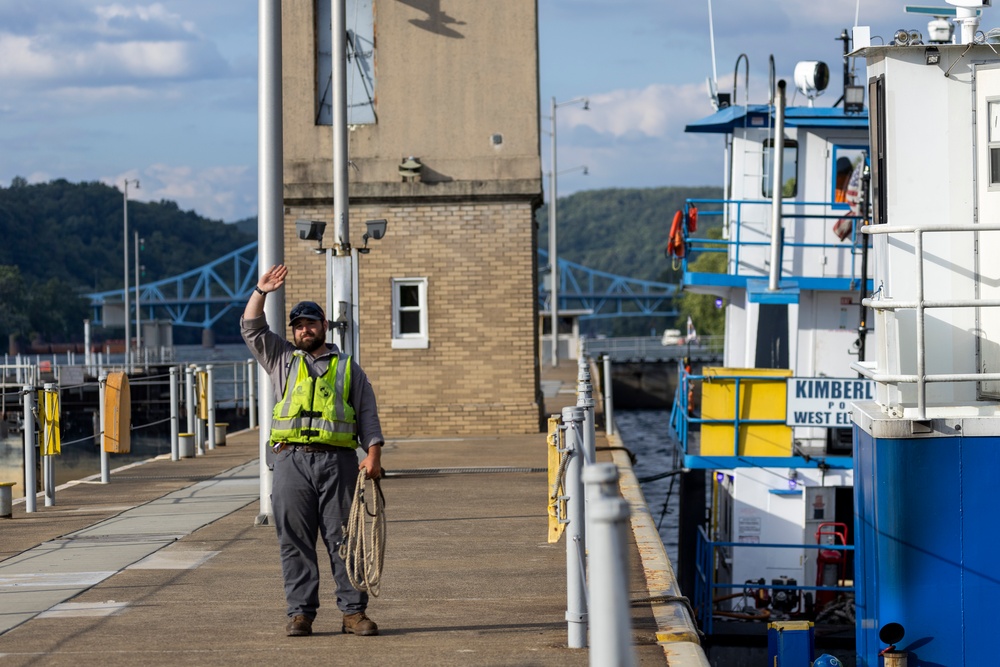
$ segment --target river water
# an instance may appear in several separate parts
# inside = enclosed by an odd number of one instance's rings
[[[623,444],[635,457],[634,471],[638,479],[652,518],[656,524],[668,556],[675,570],[677,566],[678,544],[679,491],[680,478],[676,475],[653,481],[643,481],[643,479],[671,471],[680,466],[680,462],[675,462],[675,446],[668,434],[670,412],[665,410],[625,411],[616,410],[614,420]]]

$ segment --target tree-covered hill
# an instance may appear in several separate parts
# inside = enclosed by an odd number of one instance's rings
[[[124,275],[124,199],[121,190],[101,183],[71,183],[62,179],[40,184],[28,184],[23,178],[15,178],[10,187],[0,187],[0,330],[0,340],[5,341],[10,334],[53,341],[69,341],[82,339],[82,320],[90,314],[79,294],[121,288]],[[192,211],[181,211],[174,201],[147,203],[129,199],[128,207],[130,279],[134,271],[134,231],[144,240],[139,262],[144,268],[144,281],[156,281],[195,268],[254,240],[255,236],[222,222],[204,218]]]
[[[723,191],[717,187],[662,187],[641,189],[609,189],[584,191],[559,199],[557,209],[557,250],[560,257],[595,269],[639,279],[677,283],[679,278],[664,255],[668,232],[675,212],[683,207],[686,198],[719,199]],[[536,217],[539,223],[539,247],[548,248],[548,205],[539,210]],[[701,226],[711,226],[712,218],[702,218]]]
[[[0,187],[0,315],[0,346],[12,334],[39,341],[66,342],[82,340],[82,320],[91,314],[80,294],[121,288],[123,280],[123,196],[120,189],[100,183],[71,183],[62,179],[35,185],[16,177],[9,187]],[[663,253],[674,212],[683,206],[685,198],[720,198],[720,187],[665,187],[645,189],[614,189],[582,191],[558,200],[559,256],[591,268],[641,279],[676,283],[679,279]],[[204,218],[193,211],[181,211],[174,201],[142,202],[131,198],[128,205],[130,281],[134,271],[133,235],[136,230],[144,241],[140,257],[144,283],[167,278],[207,263],[256,239],[256,220],[251,218],[230,224]],[[635,322],[604,333],[629,333],[629,327],[648,333],[675,323],[660,321]],[[538,212],[540,248],[548,248],[548,212],[544,206]],[[123,335],[119,332],[95,332],[96,337]]]

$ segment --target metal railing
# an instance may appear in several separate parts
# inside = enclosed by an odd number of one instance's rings
[[[916,420],[926,419],[926,401],[927,383],[938,382],[969,382],[1000,381],[1000,372],[984,372],[927,374],[926,369],[926,328],[925,309],[1000,307],[1000,299],[953,299],[925,300],[923,233],[943,233],[1000,231],[1000,224],[967,224],[959,225],[894,226],[886,225],[866,225],[862,233],[891,235],[914,234],[913,250],[916,297],[910,301],[884,299],[880,293],[862,301],[863,305],[877,311],[915,310],[915,340],[916,374],[882,373],[868,365],[855,362],[850,367],[865,377],[884,384],[910,383],[916,384],[917,402]]]
[[[701,336],[694,340],[664,345],[662,337],[656,336],[648,337],[631,337],[587,338],[583,339],[583,356],[592,358],[609,357],[615,362],[636,361],[657,361],[681,359],[686,357],[707,358],[716,357],[721,360],[724,344],[724,336]]]
[[[854,545],[815,543],[791,544],[712,541],[704,527],[699,527],[696,553],[695,596],[695,605],[700,626],[705,633],[710,635],[713,631],[713,621],[716,611],[715,603],[736,597],[727,592],[734,590],[740,590],[745,592],[747,588],[766,588],[773,591],[794,591],[797,598],[799,592],[827,592],[834,596],[845,595],[853,598],[855,590],[854,583],[842,585],[801,585],[779,584],[765,581],[762,585],[758,582],[726,583],[717,581],[716,561],[723,556],[717,552],[721,549],[752,549],[756,548],[821,550],[853,553]],[[767,620],[767,615],[747,612],[745,620]],[[800,606],[803,602],[800,597],[796,604],[796,612],[800,613]],[[720,597],[716,596],[716,591],[727,591]],[[759,611],[755,604],[754,611]]]
[[[14,364],[0,368],[5,384],[0,390],[5,413],[5,424],[12,433],[20,431],[23,444],[23,458],[20,463],[23,472],[25,512],[34,512],[37,492],[34,476],[35,458],[39,448],[38,433],[44,423],[47,437],[50,428],[54,428],[55,456],[60,454],[63,447],[78,444],[98,447],[101,459],[101,483],[109,483],[109,452],[106,447],[105,392],[109,368],[102,368],[98,377],[88,376],[80,366],[74,376],[83,379],[71,385],[48,383],[39,388],[39,378],[49,375],[59,378],[68,375],[59,371],[74,367],[67,365],[40,368]],[[190,435],[199,446],[194,454],[201,455],[218,445],[217,427],[227,427],[215,420],[218,408],[231,406],[249,412],[251,429],[256,425],[255,362],[246,361],[219,361],[208,364],[160,367],[157,375],[135,373],[129,379],[130,387],[162,387],[161,395],[169,393],[169,417],[150,420],[144,423],[133,423],[130,414],[122,427],[130,433],[170,423],[170,448],[172,461],[181,458],[178,439],[182,435]],[[100,414],[94,433],[69,441],[61,440],[59,422],[66,426],[66,416],[60,406],[60,395],[64,390],[82,391],[86,389],[96,390],[96,401]],[[50,453],[44,461],[48,467],[42,481],[47,506],[55,503],[55,460]],[[45,419],[40,418],[42,401],[35,397],[53,395],[54,416],[46,403]],[[11,388],[6,374],[15,366],[22,383],[15,389]],[[177,381],[183,375],[190,386],[183,397],[178,390]],[[180,434],[180,420],[182,407],[188,418],[187,434]],[[18,404],[23,406],[19,419],[11,419]],[[192,390],[196,375],[200,377],[198,395]]]
[[[702,253],[728,253],[733,249],[730,276],[748,278],[761,278],[767,275],[762,269],[748,274],[743,265],[741,256],[744,249],[754,247],[770,247],[770,240],[756,241],[744,240],[744,209],[752,207],[772,207],[773,201],[767,200],[691,199],[686,200],[684,213],[686,218],[691,205],[698,207],[698,218],[726,216],[728,211],[733,211],[730,222],[735,230],[729,239],[713,239],[691,236],[686,226],[681,226],[687,251],[682,260],[682,269],[684,273],[690,272],[689,263],[692,256]],[[852,257],[860,252],[859,239],[859,222],[863,218],[853,215],[848,208],[838,212],[833,202],[790,201],[783,205],[783,211],[789,209],[803,209],[807,211],[818,209],[823,212],[782,212],[781,221],[825,221],[850,220],[852,225],[849,244],[845,241],[834,243],[809,243],[782,239],[782,250],[801,248],[823,248],[836,252],[850,253]],[[852,260],[850,278],[853,283],[858,280],[856,263]],[[701,205],[718,206],[721,210],[701,210]]]

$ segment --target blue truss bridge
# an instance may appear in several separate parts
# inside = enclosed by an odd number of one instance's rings
[[[173,325],[207,329],[233,309],[242,310],[257,280],[257,242],[253,242],[202,266],[172,277],[140,284],[137,299],[135,286],[130,288],[130,299],[141,307],[143,320],[169,320]],[[591,269],[560,258],[559,263],[559,310],[587,311],[581,319],[660,315],[677,316],[674,300],[677,290],[675,285],[629,278]],[[125,290],[110,290],[86,294],[93,311],[92,323],[103,325],[105,307],[122,309]],[[551,294],[540,280],[539,307],[548,311]],[[548,266],[548,251],[539,250],[539,265]]]

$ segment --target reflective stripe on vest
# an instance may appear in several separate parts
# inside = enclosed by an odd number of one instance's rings
[[[273,411],[270,439],[272,443],[281,442],[304,444],[326,444],[357,448],[355,411],[348,403],[350,384],[350,356],[341,354],[332,359],[325,374],[317,379],[311,376],[302,351],[296,351],[291,361],[283,395]]]

